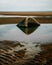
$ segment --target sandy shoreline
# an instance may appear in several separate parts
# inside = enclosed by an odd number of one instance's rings
[[[48,65],[51,65],[51,60],[52,60],[52,44],[44,44],[43,45],[42,44],[39,46],[39,44],[35,44],[35,47],[33,48],[34,45],[33,44],[29,46],[26,48],[26,45],[29,45],[29,44],[21,43],[17,41],[7,41],[7,40],[6,41],[0,41],[0,63],[1,65],[6,65],[6,64],[11,65],[11,64],[14,65],[15,64],[15,65],[29,65],[30,64],[30,65],[37,65],[38,64],[38,65],[42,65],[43,64],[43,65],[46,64],[47,65],[48,64]],[[29,56],[29,59],[26,58],[25,60],[25,53],[27,53],[28,56],[27,57]],[[40,46],[41,50],[43,50],[41,52],[40,51],[38,51],[37,46],[39,48]],[[34,55],[35,48],[38,51],[38,53],[37,52],[35,52],[36,55]],[[32,57],[29,55],[28,54],[33,54]],[[33,48],[34,49],[34,51],[30,50],[31,49]],[[8,62],[6,62],[6,58]],[[21,50],[18,50],[19,49],[21,48]],[[26,50],[28,50],[28,53],[27,52]],[[30,53],[29,51],[31,51]],[[11,62],[13,62],[12,64]],[[16,47],[16,50],[15,50]],[[16,59],[15,59],[16,56]],[[25,45],[25,47],[24,46]],[[28,49],[29,48],[29,50]],[[16,61],[14,62],[14,61]],[[22,45],[23,44],[23,45]],[[14,49],[13,48],[14,48]],[[17,51],[18,50],[18,51]],[[33,53],[32,53],[33,52]],[[37,54],[36,54],[37,53]],[[22,63],[23,62],[23,63]]]

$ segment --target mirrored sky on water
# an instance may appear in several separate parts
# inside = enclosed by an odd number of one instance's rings
[[[36,31],[35,31],[29,35],[27,35],[23,32],[16,26],[18,24],[8,24],[6,25],[0,25],[0,41],[3,40],[10,40],[17,41],[21,41],[30,42],[28,41],[32,42],[36,42],[47,43],[45,42],[51,43],[52,41],[52,24],[42,24],[38,27]]]
[[[52,11],[52,0],[0,0],[0,11]]]

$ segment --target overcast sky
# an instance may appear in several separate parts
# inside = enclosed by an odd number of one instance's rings
[[[46,24],[48,25],[44,24],[41,24],[36,31],[35,30],[32,34],[28,35],[27,35],[20,30],[16,25],[17,24],[10,25],[12,24],[8,25],[10,24],[6,25],[0,25],[0,41],[3,40],[12,40],[23,41],[30,42],[28,41],[35,42],[42,42],[40,43],[44,42],[43,43],[49,42],[47,43],[52,43],[52,24]]]
[[[0,11],[52,11],[52,0],[0,0]]]

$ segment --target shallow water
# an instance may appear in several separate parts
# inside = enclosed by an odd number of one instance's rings
[[[52,44],[50,45],[49,45],[45,44],[47,45],[37,44],[38,43],[52,43],[52,28],[52,24],[42,24],[34,31],[32,31],[34,32],[28,35],[26,34],[22,31],[16,26],[18,24],[8,24],[6,25],[0,25],[0,64],[3,65],[7,63],[9,65],[14,65],[12,64],[16,65],[14,64],[19,65],[23,65],[21,64],[28,65],[26,64],[31,65],[35,65],[33,64],[37,65],[36,62],[37,60],[39,65],[40,63],[42,65],[43,64],[47,64],[48,61],[49,63],[49,65],[50,65],[49,59],[50,60],[51,60],[52,54],[51,49],[52,51]],[[17,41],[23,41],[21,43]],[[7,60],[9,62],[6,62],[6,58]],[[13,60],[14,58],[15,62]],[[12,62],[13,63],[10,62],[11,60]],[[40,62],[39,60],[40,58]]]
[[[22,31],[16,26],[18,24],[7,24],[5,25],[0,25],[0,41],[5,40],[10,40],[17,41],[15,40],[20,41],[30,42],[34,42],[47,43],[52,43],[52,24],[40,24],[40,26],[34,31],[32,31],[34,32],[29,35],[26,34]]]

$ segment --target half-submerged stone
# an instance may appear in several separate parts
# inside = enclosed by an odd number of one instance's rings
[[[29,34],[36,30],[38,27],[39,26],[40,26],[39,22],[34,18],[32,17],[28,17],[24,19],[24,20],[17,24],[17,28],[18,26],[24,33]]]

